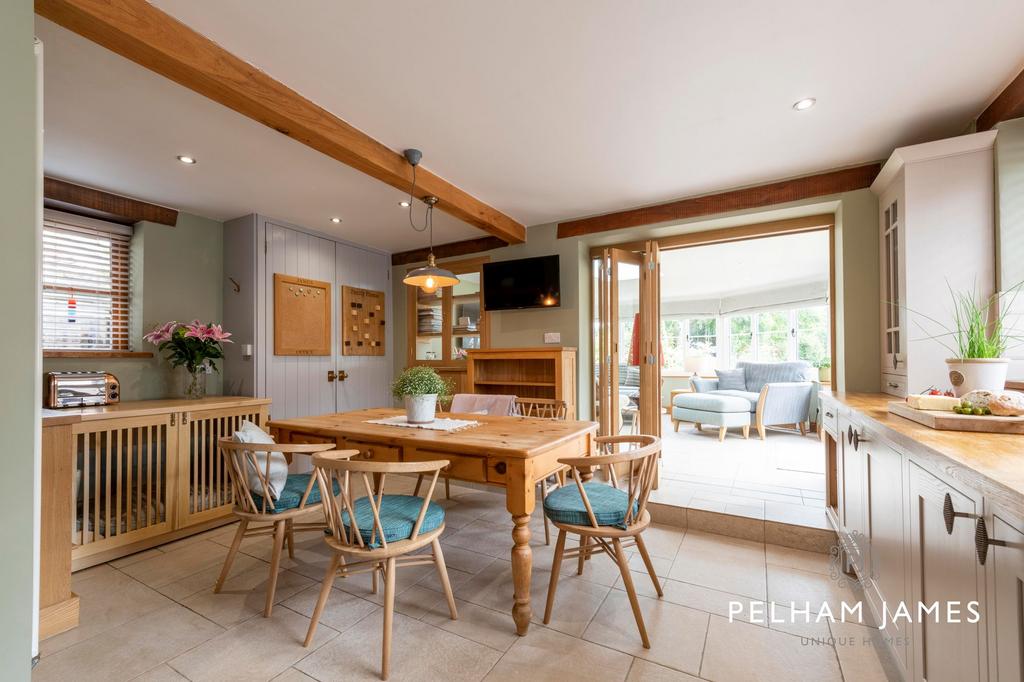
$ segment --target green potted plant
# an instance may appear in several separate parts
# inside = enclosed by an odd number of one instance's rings
[[[974,291],[950,291],[953,305],[953,327],[923,315],[928,320],[941,329],[942,333],[928,337],[943,345],[952,355],[946,362],[955,397],[960,397],[975,390],[984,390],[998,393],[1004,390],[1010,360],[1004,356],[1012,343],[1020,340],[1007,325],[1007,316],[1013,308],[1013,304],[1022,282],[1001,293],[997,292],[986,298],[979,300]]]
[[[825,357],[813,364],[819,371],[819,381],[823,383],[830,383],[832,377],[831,364],[831,360],[829,357]]]
[[[408,368],[397,377],[392,385],[393,396],[403,400],[408,423],[429,423],[434,421],[435,410],[438,396],[447,396],[450,392],[450,388],[447,382],[438,375],[433,368],[422,366],[414,366]]]

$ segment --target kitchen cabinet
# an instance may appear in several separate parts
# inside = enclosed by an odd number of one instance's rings
[[[826,419],[823,450],[826,460],[826,516],[838,535],[874,621],[885,622],[884,639],[904,679],[938,681],[1006,680],[1024,682],[1024,477],[1019,461],[1024,452],[1024,438],[1018,435],[936,431],[888,412],[889,395],[821,392],[822,411],[836,415],[837,439]],[[902,603],[912,619],[892,617]]]
[[[950,351],[933,337],[946,332],[933,319],[951,327],[949,291],[975,291],[978,297],[988,297],[995,289],[994,167],[993,150],[995,130],[895,149],[870,188],[879,198],[879,253],[881,357],[881,391],[900,397],[932,387],[949,387],[944,361]]]
[[[990,545],[985,552],[986,583],[989,587],[987,610],[989,643],[988,647],[989,679],[1001,682],[1022,682],[1024,678],[1024,590],[1024,520],[993,504],[991,509],[986,509],[986,536],[1005,545]]]
[[[985,679],[983,668],[984,630],[980,622],[970,624],[967,604],[971,602],[984,603],[984,576],[975,554],[974,541],[975,526],[973,522],[980,512],[981,502],[911,462],[909,480],[911,596],[912,605],[938,603],[938,614],[922,616],[912,627],[915,679],[931,682],[968,682]],[[951,614],[948,609],[955,604],[956,614]]]

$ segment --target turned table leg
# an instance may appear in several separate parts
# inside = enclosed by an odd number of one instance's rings
[[[526,634],[532,617],[532,612],[530,592],[532,568],[532,550],[530,546],[531,532],[529,526],[530,514],[513,515],[514,527],[512,533],[514,543],[511,554],[514,588],[514,602],[512,613],[516,626],[517,633],[521,636]]]

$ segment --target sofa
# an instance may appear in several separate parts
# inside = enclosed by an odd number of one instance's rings
[[[749,409],[760,438],[765,439],[765,427],[775,425],[794,425],[805,435],[809,424],[816,421],[819,388],[818,373],[809,363],[801,361],[771,363],[738,362],[735,369],[742,370],[742,388],[719,388],[722,379],[693,377],[691,381],[694,392],[746,399],[749,404]],[[739,376],[733,374],[731,383],[735,383]],[[685,393],[676,398],[685,398]]]

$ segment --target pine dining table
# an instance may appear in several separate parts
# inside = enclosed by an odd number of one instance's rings
[[[442,414],[438,416],[478,421],[477,425],[454,431],[442,431],[369,423],[376,420],[403,415],[405,411],[389,408],[374,408],[326,415],[271,420],[268,425],[279,443],[335,443],[338,448],[359,450],[361,458],[395,462],[409,462],[445,459],[450,462],[445,472],[448,478],[504,488],[507,508],[513,520],[511,555],[514,590],[512,613],[518,635],[526,635],[532,616],[530,590],[532,567],[530,519],[536,505],[536,484],[563,468],[558,459],[593,454],[598,427],[596,422],[469,414]]]

